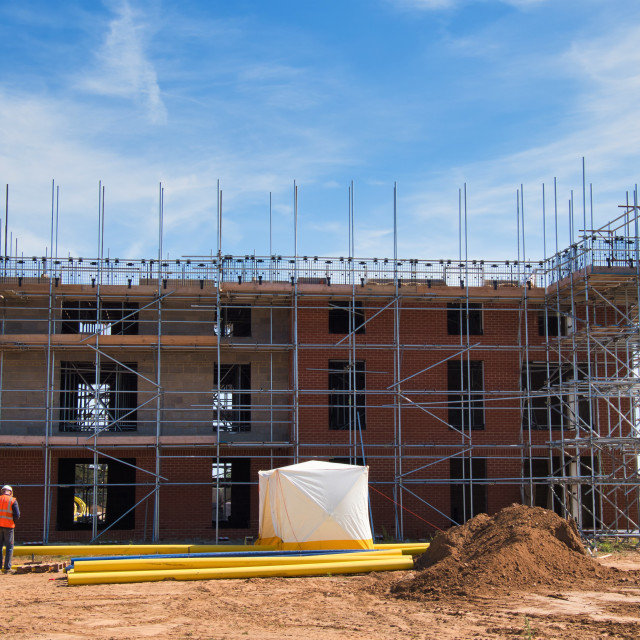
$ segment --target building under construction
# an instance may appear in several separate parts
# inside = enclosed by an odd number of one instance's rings
[[[1,276],[0,395],[0,481],[12,483],[24,514],[16,533],[19,541],[222,540],[254,537],[258,532],[258,471],[312,459],[369,465],[372,522],[377,537],[422,538],[481,512],[492,513],[515,501],[545,507],[574,518],[585,536],[638,536],[639,503],[637,410],[640,276],[638,206],[627,206],[605,227],[582,233],[571,245],[540,261],[440,259],[225,255],[164,260],[161,255],[151,259],[4,257]]]

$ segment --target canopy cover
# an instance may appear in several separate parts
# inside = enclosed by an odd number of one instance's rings
[[[260,524],[258,544],[271,544],[283,549],[372,549],[373,545],[368,506],[368,467],[317,461],[310,461],[271,470],[259,471],[259,514]]]

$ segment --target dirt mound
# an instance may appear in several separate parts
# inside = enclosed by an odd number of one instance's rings
[[[462,595],[480,589],[500,589],[515,590],[543,585],[566,585],[583,579],[606,576],[613,571],[602,566],[586,555],[574,523],[564,520],[553,512],[540,508],[514,504],[504,509],[492,517],[480,514],[464,524],[437,535],[426,553],[419,557],[416,563],[417,574],[394,585],[391,592],[404,597],[432,597],[442,593],[455,593]]]

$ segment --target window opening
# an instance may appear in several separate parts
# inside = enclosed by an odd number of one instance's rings
[[[212,526],[216,526],[216,515],[219,528],[248,528],[250,516],[250,461],[245,459],[230,459],[226,458],[212,461]]]
[[[597,493],[594,501],[594,489],[592,484],[584,483],[580,483],[579,488],[581,511],[581,520],[582,528],[588,530],[602,528],[601,511],[600,499]],[[593,461],[590,455],[584,455],[579,458],[578,472],[581,477],[589,478],[600,474],[600,464],[598,455],[593,455]]]
[[[348,334],[353,329],[356,334],[365,334],[365,317],[362,300],[353,302],[349,301],[331,301],[329,304],[329,333],[334,334]],[[354,325],[349,325],[352,318]]]
[[[349,465],[366,466],[366,465],[361,455],[357,455],[355,458],[345,457],[333,457],[329,459],[329,463],[330,462]]]
[[[337,361],[331,360],[329,364],[329,374],[328,387],[330,391],[329,398],[329,429],[334,430],[366,429],[365,410],[365,393],[359,393],[365,391],[365,361],[359,361],[352,363],[345,361]],[[354,399],[354,390],[357,392]]]
[[[76,463],[75,468],[75,483],[73,499],[74,503],[74,522],[81,522],[90,523],[95,514],[100,525],[105,523],[107,511],[107,492],[106,485],[108,481],[108,465],[104,463],[96,465],[92,463]],[[94,475],[97,471],[97,487],[93,487]]]
[[[96,385],[96,371],[94,363],[79,363],[61,362],[60,407],[60,422],[59,429],[66,432],[103,430],[110,431],[135,431],[137,427],[137,375],[115,363],[105,363],[101,364]],[[135,364],[127,364],[128,368],[135,368]]]
[[[591,530],[595,524],[596,528],[602,527],[601,516],[601,503],[597,496],[594,502],[592,486],[582,480],[598,474],[599,464],[599,456],[583,456],[553,456],[551,462],[551,470],[549,466],[549,458],[524,459],[524,480],[532,478],[534,491],[534,505],[551,509],[563,517],[568,513],[578,520],[582,529]],[[531,489],[529,484],[525,483],[525,500],[530,501]]]
[[[524,460],[524,472],[523,476],[525,480],[531,479],[531,485],[527,481],[524,485],[525,503],[552,510],[559,515],[564,516],[561,498],[563,490],[562,484],[554,484],[549,478],[556,477],[561,477],[562,473],[558,456],[553,456],[550,469],[549,458],[528,458]],[[533,495],[531,491],[533,486]]]
[[[447,303],[447,330],[449,335],[467,335],[467,316],[468,318],[468,335],[483,335],[482,310],[482,305],[479,303],[468,303],[468,317],[467,314],[467,304]]]
[[[450,497],[451,519],[457,524],[461,524],[478,514],[487,512],[488,498],[488,488],[486,484],[480,481],[487,479],[487,461],[483,458],[450,458]]]
[[[481,430],[485,429],[484,408],[483,361],[449,360],[447,364],[448,370],[448,422],[451,426],[459,429],[468,428],[475,430]]]
[[[230,482],[232,477],[232,467],[231,462],[222,462],[218,464],[214,462],[212,467],[213,495],[214,521],[216,510],[218,513],[218,523],[228,523],[231,516],[232,499]]]
[[[220,364],[220,382],[218,386],[218,366],[214,365],[213,419],[213,429],[225,432],[247,432],[251,430],[251,397],[250,393],[251,381],[250,364]]]
[[[79,426],[89,428],[93,426],[101,428],[106,426],[110,423],[109,404],[111,399],[110,388],[110,384],[102,384],[98,385],[79,382],[77,388],[77,401],[76,412]]]
[[[230,306],[222,305],[220,309],[221,322],[216,321],[214,328],[215,335],[223,337],[251,337],[251,306],[247,305],[238,305]]]
[[[554,337],[567,335],[567,320],[565,315],[553,313],[546,313],[543,311],[538,312],[538,334],[541,336],[549,336]]]
[[[525,392],[523,404],[522,423],[523,430],[530,427],[535,430],[546,429],[550,428],[556,430],[561,428],[570,429],[575,428],[576,418],[575,413],[577,409],[581,424],[589,424],[589,401],[584,396],[563,392],[563,384],[568,391],[569,385],[573,385],[573,369],[570,365],[560,366],[550,366],[548,372],[546,363],[529,363],[528,378],[526,368],[522,370],[521,380],[522,388]],[[530,392],[527,386],[530,380]],[[583,377],[581,372],[578,377]]]
[[[91,530],[95,516],[99,529],[110,527],[115,530],[135,529],[135,513],[132,508],[135,504],[135,458],[116,460],[99,459],[97,467],[90,458],[59,458],[58,464],[57,515],[57,530]],[[94,486],[94,474],[96,474],[97,487]]]
[[[138,304],[126,302],[101,302],[99,320],[97,312],[97,303],[94,299],[90,301],[62,301],[62,318],[61,333],[66,334],[73,334],[82,333],[106,335],[138,335]]]

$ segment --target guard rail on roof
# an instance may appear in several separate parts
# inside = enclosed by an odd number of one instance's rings
[[[244,283],[337,284],[362,286],[374,284],[391,284],[464,287],[545,287],[589,266],[635,269],[638,263],[638,243],[636,238],[622,237],[588,238],[540,262],[469,260],[443,260],[356,258],[308,256],[258,256],[252,255],[173,259],[160,262],[156,259],[127,260],[115,258],[95,259],[73,258],[55,259],[44,257],[0,257],[0,277],[6,283],[22,284],[27,282],[64,284],[137,286],[161,283],[182,286],[215,286],[220,283]]]

